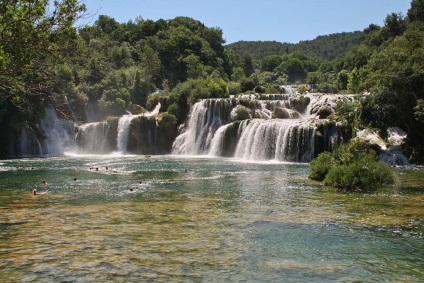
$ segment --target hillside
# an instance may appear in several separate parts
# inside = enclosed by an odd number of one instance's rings
[[[274,41],[241,41],[227,45],[226,48],[232,49],[235,53],[241,57],[246,53],[251,55],[253,59],[260,59],[272,55],[281,55],[285,53],[297,50],[303,51],[304,53],[327,61],[334,60],[339,55],[349,50],[352,46],[360,44],[366,36],[363,31],[356,31],[354,32],[347,32],[331,34],[329,35],[319,36],[313,40],[309,40],[301,41],[296,44],[286,43],[282,43]]]

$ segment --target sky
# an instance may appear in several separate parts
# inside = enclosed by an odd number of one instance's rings
[[[260,0],[139,0],[83,0],[87,7],[87,11],[90,16],[84,20],[84,24],[93,25],[99,15],[108,15],[122,24],[140,17],[146,20],[156,20],[161,19],[168,20],[180,16],[190,17],[203,23],[208,27],[220,27],[223,31],[223,36],[227,44],[239,41],[272,41],[292,43],[296,43],[302,40],[311,40],[320,35],[326,35],[334,33],[362,30],[372,23],[382,26],[387,15],[392,12],[406,14],[410,6],[411,0]]]

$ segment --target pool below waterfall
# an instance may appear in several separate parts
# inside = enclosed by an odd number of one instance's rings
[[[396,169],[397,185],[373,193],[342,193],[323,187],[308,179],[309,169],[307,164],[275,162],[248,163],[233,159],[172,156],[94,155],[23,159],[0,160],[0,282],[353,282],[418,282],[424,279],[424,170]],[[32,195],[33,188],[38,190],[39,195]]]

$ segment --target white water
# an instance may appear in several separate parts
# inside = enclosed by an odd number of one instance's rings
[[[230,122],[231,116],[231,109],[227,109],[228,104],[228,100],[215,100],[213,106],[214,107],[209,107],[209,100],[205,100],[195,104],[192,108],[188,124],[187,129],[182,135],[178,136],[173,146],[173,154],[194,155],[208,155],[211,143],[216,132],[221,126]],[[229,113],[224,113],[226,108]]]
[[[105,122],[94,122],[81,125],[79,128],[76,138],[79,144],[82,145],[82,148],[79,148],[78,152],[81,153],[92,153],[90,154],[97,153],[102,154],[107,153],[111,151],[111,147],[109,144],[108,139],[109,125]]]
[[[128,138],[129,134],[130,126],[132,119],[133,119],[139,115],[123,115],[119,120],[118,124],[117,145],[117,149],[119,153],[125,154],[127,151]]]
[[[45,110],[45,115],[40,122],[40,132],[44,137],[37,136],[36,131],[30,127],[26,127],[22,129],[20,133],[18,150],[21,156],[56,156],[63,155],[65,151],[75,146],[72,124],[66,120],[58,117],[54,108],[50,107]]]
[[[265,120],[256,119],[251,121],[243,121],[239,131],[239,140],[234,157],[249,160],[273,160],[297,162],[306,162],[312,159],[314,151],[314,127],[306,121],[296,120],[279,120],[281,119]]]
[[[117,148],[118,152],[122,154],[127,154],[128,137],[129,139],[131,121],[135,118],[141,116],[150,117],[158,114],[160,110],[162,104],[158,103],[155,108],[151,111],[150,112],[146,112],[140,115],[133,115],[129,114],[127,115],[123,115],[119,120],[118,125],[117,144]]]
[[[400,128],[397,127],[393,128],[389,128],[387,132],[388,136],[387,142],[380,137],[376,131],[368,129],[365,129],[357,133],[357,137],[362,140],[366,141],[367,143],[374,144],[379,146],[381,150],[380,156],[380,160],[390,165],[405,166],[410,164],[408,159],[404,154],[400,145],[402,144],[404,138],[406,138],[406,134]]]
[[[228,155],[228,142],[235,145],[233,157],[249,161],[256,160],[272,160],[296,162],[309,162],[315,155],[315,137],[318,118],[307,119],[294,109],[294,97],[277,96],[271,98],[279,97],[283,100],[257,100],[253,98],[249,114],[253,119],[243,120],[238,127],[238,134],[232,133],[227,133],[228,126],[232,124],[237,116],[238,101],[222,99],[211,99],[198,102],[192,107],[186,129],[176,140],[173,145],[173,154],[186,155],[202,155],[219,156]],[[320,135],[325,135],[321,147],[331,149],[337,146],[338,132],[329,129]],[[289,119],[272,119],[273,109],[277,107],[285,108],[289,115]],[[326,98],[336,100],[338,96]]]

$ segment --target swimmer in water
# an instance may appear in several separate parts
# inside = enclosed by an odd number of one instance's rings
[[[44,195],[47,193],[45,192],[37,192],[37,191],[35,188],[32,193],[34,195]]]
[[[42,182],[45,187],[48,186],[48,185],[44,179]]]

